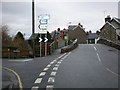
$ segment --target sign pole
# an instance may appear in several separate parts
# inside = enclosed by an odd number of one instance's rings
[[[42,46],[40,41],[40,57],[42,57]],[[41,35],[40,33],[40,37],[41,39]]]
[[[47,42],[45,42],[45,56],[47,56]],[[46,39],[47,38],[47,34],[45,34]]]

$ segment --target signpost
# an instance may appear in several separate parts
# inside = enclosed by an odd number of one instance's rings
[[[38,28],[41,30],[39,30],[40,36],[39,40],[40,44],[40,58],[42,55],[41,56],[42,48],[41,42],[44,42],[45,44],[45,56],[47,56],[47,40],[48,42],[47,33],[47,28],[48,20],[50,19],[50,15],[46,14],[40,14],[42,15],[38,16],[39,24]],[[44,41],[43,40],[41,37],[42,34],[45,34]]]

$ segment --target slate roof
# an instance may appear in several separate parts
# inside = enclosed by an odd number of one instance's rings
[[[96,39],[100,36],[98,34],[94,33],[89,33],[87,36],[88,39]]]

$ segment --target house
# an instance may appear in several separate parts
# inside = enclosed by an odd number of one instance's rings
[[[69,40],[71,40],[78,39],[78,43],[81,44],[86,44],[87,43],[87,39],[86,32],[84,30],[83,26],[78,24],[79,25],[74,25],[68,26],[68,36]]]
[[[100,32],[100,38],[103,39],[109,40],[115,43],[120,43],[120,19],[118,18],[112,18],[112,20],[110,16],[107,16],[105,19],[105,23],[101,29],[100,30],[101,34]]]
[[[87,38],[87,43],[90,44],[96,44],[97,40],[99,36],[98,34],[94,33],[88,33]]]

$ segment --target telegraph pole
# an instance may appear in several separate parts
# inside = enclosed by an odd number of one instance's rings
[[[32,0],[32,29],[33,41],[33,57],[35,57],[35,42],[34,38],[35,40],[34,35],[35,31],[34,33],[35,25],[35,21],[34,23],[35,17],[34,19],[35,14],[34,10],[35,12],[34,7],[34,0]]]

